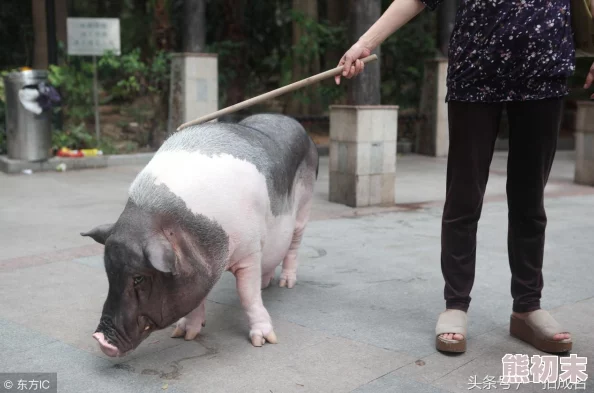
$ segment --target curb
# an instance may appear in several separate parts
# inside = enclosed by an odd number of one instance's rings
[[[5,156],[0,156],[0,171],[9,174],[13,174],[20,173],[26,170],[31,170],[33,173],[38,172],[56,171],[57,166],[61,164],[66,164],[66,171],[71,170],[94,169],[104,168],[112,166],[137,165],[146,165],[155,153],[139,153],[137,154],[111,155],[92,157],[71,158],[57,157],[53,157],[45,161],[32,162],[19,160],[10,159]]]
[[[69,158],[59,157],[53,157],[45,161],[32,162],[19,160],[10,159],[6,156],[0,156],[0,171],[9,174],[14,174],[21,173],[26,170],[31,170],[33,173],[38,172],[56,171],[57,166],[61,164],[66,164],[66,171],[71,170],[96,169],[109,167],[133,165],[144,166],[152,159],[154,152],[142,153],[100,156],[96,157]],[[411,152],[411,144],[406,142],[399,142],[397,146],[397,153],[406,154]],[[321,144],[317,146],[319,157],[329,156],[329,144]]]

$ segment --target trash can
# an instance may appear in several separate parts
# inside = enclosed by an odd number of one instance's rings
[[[6,111],[6,131],[7,155],[9,159],[29,161],[43,161],[51,157],[52,111],[41,107],[36,100],[40,96],[39,86],[48,83],[48,72],[43,70],[27,70],[7,74],[4,78]]]

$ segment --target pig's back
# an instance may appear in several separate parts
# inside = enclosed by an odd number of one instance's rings
[[[318,153],[315,145],[301,125],[294,119],[282,115],[267,114],[250,116],[239,123],[209,123],[187,128],[174,134],[166,140],[146,169],[150,172],[161,172],[161,179],[176,169],[187,173],[187,178],[198,180],[195,172],[209,170],[206,166],[210,158],[215,166],[217,157],[227,157],[235,162],[228,169],[216,168],[216,172],[237,178],[237,191],[246,188],[246,179],[238,178],[246,173],[240,166],[255,168],[263,177],[270,202],[270,208],[274,216],[289,213],[292,209],[292,194],[296,177],[302,176],[304,172],[317,176],[318,164]],[[205,159],[190,160],[195,163],[192,168],[183,164],[187,159],[174,160],[177,164],[164,156],[191,157],[199,156]],[[221,193],[235,192],[229,179],[220,179],[225,185],[220,188]],[[158,170],[157,165],[163,169]]]

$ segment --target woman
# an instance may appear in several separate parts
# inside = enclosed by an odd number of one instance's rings
[[[546,311],[539,308],[543,283],[542,270],[546,220],[543,196],[555,153],[564,97],[568,92],[567,81],[574,71],[574,48],[571,25],[570,0],[527,0],[523,1],[491,0],[480,1],[462,0],[457,13],[456,22],[450,41],[447,92],[449,124],[449,145],[446,194],[442,223],[441,267],[445,282],[444,295],[447,309],[439,316],[436,328],[436,346],[440,351],[465,352],[467,316],[475,273],[476,233],[502,110],[506,108],[510,129],[507,183],[508,221],[508,254],[511,273],[511,294],[513,298],[510,333],[545,352],[565,352],[572,349],[571,335]],[[346,52],[338,64],[346,66],[342,76],[350,79],[364,70],[364,65],[359,59],[367,56],[390,35],[426,8],[433,10],[444,0],[395,0],[378,21]],[[590,70],[585,87],[589,87],[594,78],[594,71]]]

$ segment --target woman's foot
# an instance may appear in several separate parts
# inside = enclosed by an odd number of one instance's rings
[[[439,317],[436,328],[436,348],[441,351],[448,352],[465,352],[466,348],[466,337],[467,314],[463,311],[451,309],[446,309]]]
[[[448,340],[453,340],[460,341],[464,339],[464,336],[460,334],[457,334],[447,333],[439,336],[441,338]]]
[[[571,335],[568,333],[557,333],[551,338],[554,340],[559,341],[564,340],[571,339]],[[522,313],[512,312],[513,316],[522,320],[524,320],[533,312],[528,312]]]
[[[510,318],[510,334],[515,337],[523,341],[544,352],[553,353],[562,353],[570,351],[572,347],[571,335],[545,310],[540,309],[531,312],[523,313],[519,313],[513,312]]]

